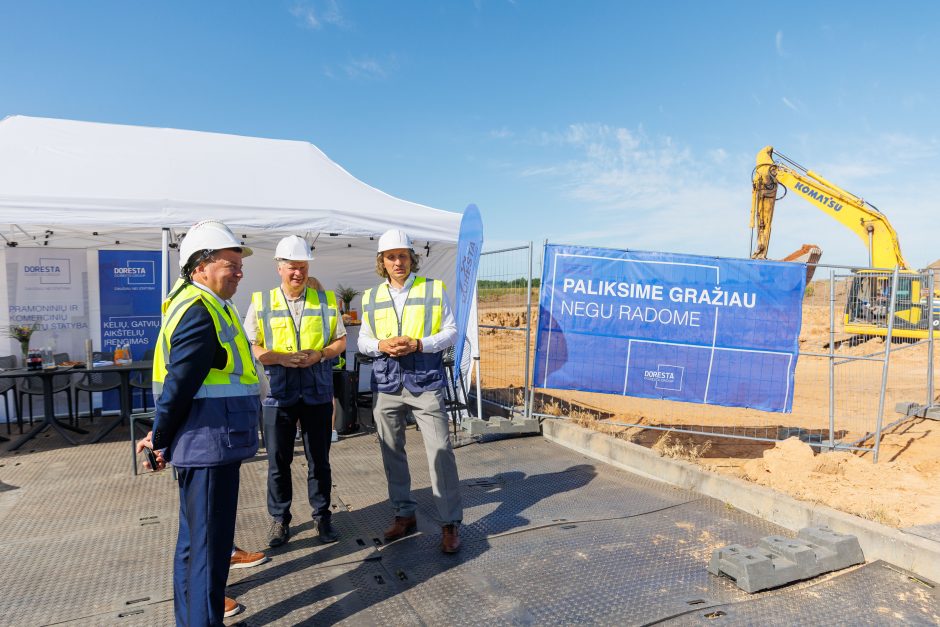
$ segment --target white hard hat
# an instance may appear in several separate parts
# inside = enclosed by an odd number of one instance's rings
[[[243,258],[249,256],[253,253],[252,249],[243,245],[226,225],[216,220],[206,220],[197,223],[191,227],[182,241],[179,248],[179,264],[182,269],[193,255],[199,251],[241,248]]]
[[[379,239],[377,252],[381,253],[389,250],[398,249],[413,249],[412,243],[409,237],[403,230],[397,229],[390,229],[384,233]]]
[[[311,255],[310,247],[301,236],[291,235],[280,240],[276,248],[274,258],[279,260],[300,261],[311,261],[315,258]]]

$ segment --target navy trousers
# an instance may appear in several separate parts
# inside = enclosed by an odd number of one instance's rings
[[[329,458],[332,430],[332,403],[315,404],[311,405],[302,401],[289,407],[263,407],[265,438],[268,460],[268,481],[267,500],[269,515],[287,525],[291,520],[292,487],[290,467],[293,458],[297,422],[299,419],[303,434],[303,443],[308,464],[307,489],[313,518],[330,520],[331,514],[330,506],[331,490],[331,471]]]
[[[179,531],[174,562],[174,605],[176,624],[181,627],[223,626],[224,596],[234,538],[239,485],[240,462],[215,467],[191,468],[177,468],[180,493]]]

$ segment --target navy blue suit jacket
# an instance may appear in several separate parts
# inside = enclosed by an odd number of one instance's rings
[[[188,418],[194,397],[212,368],[223,369],[228,356],[219,342],[211,316],[203,303],[197,300],[183,315],[172,335],[170,342],[169,362],[162,392],[155,402],[156,409],[152,440],[155,449],[165,449],[173,442],[175,435]]]

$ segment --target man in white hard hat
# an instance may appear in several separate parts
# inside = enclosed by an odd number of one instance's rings
[[[156,451],[157,470],[172,462],[178,473],[180,496],[179,530],[174,565],[174,608],[177,625],[223,625],[223,618],[239,612],[238,603],[223,596],[233,548],[241,460],[255,456],[258,446],[259,381],[248,341],[231,300],[242,277],[242,258],[252,254],[222,222],[209,220],[197,223],[189,230],[180,247],[181,280],[164,304],[162,322],[154,357],[153,385],[155,400],[154,430],[138,443],[138,452],[150,447]]]
[[[363,321],[358,341],[359,351],[375,358],[372,370],[373,411],[379,437],[390,497],[395,516],[393,523],[384,533],[386,541],[392,541],[416,531],[416,504],[410,492],[410,474],[405,451],[406,417],[410,411],[415,417],[425,444],[434,498],[442,527],[441,549],[446,553],[456,553],[460,548],[459,527],[463,513],[455,458],[449,437],[448,421],[444,409],[444,385],[443,352],[455,343],[457,331],[443,282],[416,276],[418,260],[409,237],[401,230],[391,229],[379,238],[375,272],[387,280],[365,292],[362,299]]]
[[[292,486],[290,470],[298,420],[300,424],[308,467],[307,492],[321,543],[334,542],[339,538],[331,522],[330,496],[332,479],[329,458],[332,429],[333,395],[332,360],[345,352],[346,334],[335,294],[330,291],[307,288],[309,264],[313,259],[308,243],[299,236],[288,236],[279,241],[275,254],[281,284],[268,292],[255,292],[245,320],[245,327],[255,355],[264,367],[270,381],[270,393],[263,401],[263,420],[268,459],[267,506],[272,519],[268,535],[269,546],[275,547],[284,544],[290,537]]]

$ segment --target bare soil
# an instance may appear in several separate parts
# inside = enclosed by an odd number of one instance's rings
[[[536,411],[569,417],[586,426],[647,446],[662,455],[690,460],[713,472],[731,475],[763,485],[811,503],[819,503],[897,528],[940,522],[940,420],[908,419],[884,432],[877,465],[873,463],[871,452],[821,452],[796,438],[782,439],[789,433],[829,438],[829,359],[799,357],[792,414],[774,414],[746,408],[730,408],[563,390],[538,390]],[[523,295],[508,294],[479,303],[480,323],[510,329],[481,329],[483,381],[494,392],[519,401],[524,383],[525,333],[512,329],[524,328],[526,313]],[[860,440],[861,446],[871,446],[883,363],[860,361],[837,367],[836,440],[843,441]],[[894,412],[895,402],[926,402],[927,351],[922,347],[891,351],[884,415],[885,425],[902,417]],[[837,314],[835,332],[830,334],[829,283],[815,282],[812,296],[805,298],[800,343],[801,352],[828,353],[830,340],[844,340]],[[767,437],[778,442],[762,442],[648,429],[641,426],[690,426],[723,434]],[[840,356],[883,355],[884,340],[873,338],[860,343],[840,345],[837,350]],[[536,347],[533,328],[530,351]],[[841,297],[841,285],[837,283],[836,298]],[[933,370],[940,373],[940,363]]]

